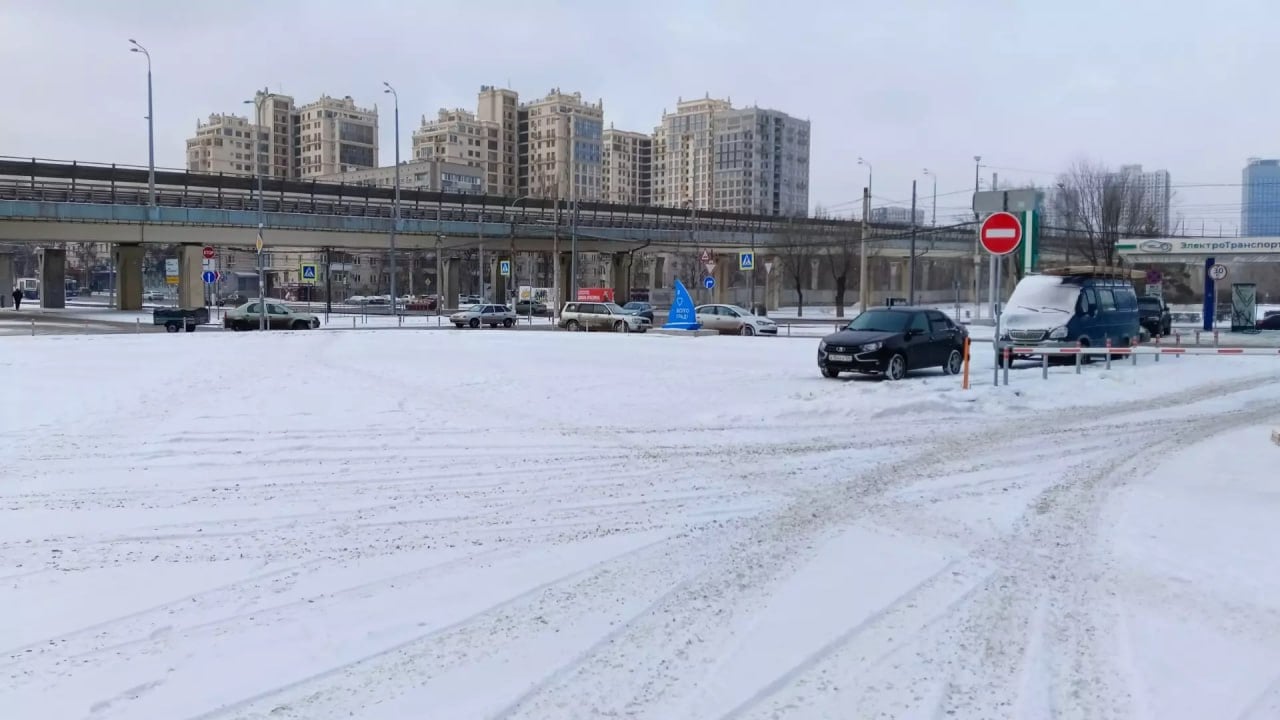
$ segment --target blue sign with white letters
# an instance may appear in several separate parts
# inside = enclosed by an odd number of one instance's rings
[[[701,327],[696,318],[695,306],[689,293],[681,281],[676,278],[674,290],[674,300],[663,328],[678,330],[696,330]]]
[[[715,286],[715,281],[714,277],[709,276],[705,277],[703,282],[704,286],[707,290],[712,290]]]
[[[202,276],[203,282],[207,284],[213,284],[217,279],[217,273],[213,271],[203,271]]]

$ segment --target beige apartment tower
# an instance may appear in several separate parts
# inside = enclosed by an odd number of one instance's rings
[[[518,194],[517,179],[519,172],[518,137],[518,117],[519,109],[518,94],[512,90],[483,85],[479,92],[477,119],[486,125],[486,130],[496,130],[496,138],[487,133],[483,150],[487,169],[486,186],[490,194],[514,197]]]
[[[294,178],[298,176],[298,116],[293,96],[258,91],[255,95],[254,109],[258,113],[257,122],[263,132],[259,152],[264,154],[263,161],[267,177]]]
[[[651,182],[653,138],[643,133],[619,130],[611,127],[603,131],[602,142],[602,199],[606,202],[633,205],[648,205],[652,203]]]
[[[350,95],[341,99],[323,96],[318,101],[297,108],[298,125],[299,163],[297,177],[305,179],[342,172],[376,168],[378,164],[378,110],[357,107]]]
[[[520,192],[534,197],[560,199],[599,200],[603,192],[603,177],[602,168],[603,102],[585,103],[580,93],[567,94],[554,89],[544,98],[523,104],[520,109],[521,124],[520,135],[527,136],[527,143],[521,143],[524,153]]]
[[[186,168],[192,172],[254,175],[254,154],[255,135],[259,135],[260,127],[249,122],[248,118],[229,114],[211,114],[206,122],[198,122],[195,136],[186,140]]]

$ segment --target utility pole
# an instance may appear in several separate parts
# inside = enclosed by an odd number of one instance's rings
[[[911,221],[909,266],[908,293],[908,305],[915,306],[916,280],[916,253],[917,231],[916,213],[917,199],[917,181],[913,179],[912,185]]]
[[[981,317],[980,289],[981,271],[981,248],[977,230],[975,228],[974,239],[972,299],[975,307],[975,319]],[[974,190],[976,202],[976,194],[980,192],[980,180],[979,176],[981,155],[973,156],[975,163],[975,181]],[[976,206],[974,211],[975,223],[979,219]]]
[[[863,189],[860,258],[859,297],[860,312],[865,312],[870,304],[869,268],[868,242],[870,229],[869,218],[871,195],[870,186]]]
[[[569,119],[570,165],[569,169],[571,214],[570,222],[571,277],[570,281],[571,299],[576,300],[578,293],[578,255],[576,246],[577,236],[578,203],[575,117],[570,114]]]
[[[385,88],[384,92],[392,95],[394,103],[394,155],[395,161],[394,184],[394,194],[391,229],[389,239],[389,285],[391,305],[393,314],[399,314],[399,306],[396,291],[396,245],[397,233],[400,217],[400,160],[398,94],[393,87],[384,81]]]
[[[262,103],[269,94],[269,88],[265,88],[256,94],[254,100],[245,100],[246,104],[251,103],[255,105],[256,115],[253,130],[254,137],[252,145],[255,171],[257,178],[257,203],[258,225],[256,243],[257,266],[259,290],[259,330],[267,330],[265,298],[265,271],[263,253],[264,244],[263,237],[265,216],[264,211],[263,180],[262,153],[260,148],[262,120]]]

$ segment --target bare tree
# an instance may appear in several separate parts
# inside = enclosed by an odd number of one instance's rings
[[[856,275],[860,269],[861,228],[834,228],[830,231],[822,233],[821,243],[834,284],[834,299],[837,317],[844,317],[845,298],[850,277]],[[825,218],[829,216],[822,207],[817,207],[814,214],[816,218]]]
[[[1102,165],[1080,160],[1060,177],[1052,206],[1056,228],[1065,235],[1072,248],[1091,264],[1108,266],[1115,265],[1119,259],[1115,246],[1122,238],[1157,235],[1167,231],[1167,204],[1147,191],[1138,174],[1124,171],[1114,172]]]
[[[791,220],[781,231],[776,251],[783,265],[782,272],[790,279],[797,294],[797,316],[803,316],[804,302],[804,281],[809,275],[813,259],[819,256],[821,238],[816,238],[805,228],[799,225],[795,220]]]

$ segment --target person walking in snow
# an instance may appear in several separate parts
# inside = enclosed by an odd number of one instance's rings
[[[12,291],[11,295],[14,301],[14,309],[19,311],[20,307],[21,301],[23,297],[23,293],[20,288],[16,288]]]

